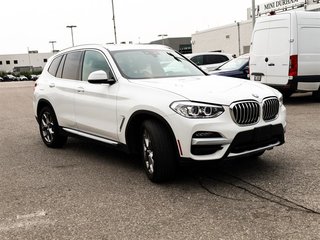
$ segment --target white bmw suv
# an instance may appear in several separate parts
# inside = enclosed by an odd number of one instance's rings
[[[215,160],[228,158],[261,155],[265,150],[269,150],[284,143],[284,135],[286,124],[286,110],[282,102],[282,95],[276,90],[267,86],[244,80],[208,75],[187,59],[168,47],[153,45],[85,45],[63,50],[49,60],[40,77],[36,82],[33,102],[35,115],[39,124],[40,134],[44,143],[49,147],[62,147],[70,134],[85,137],[113,145],[124,146],[141,156],[147,175],[152,182],[160,182],[173,178],[180,159],[191,159],[197,161]]]

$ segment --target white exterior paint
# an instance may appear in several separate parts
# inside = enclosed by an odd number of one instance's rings
[[[18,54],[0,55],[0,71],[7,72],[12,72],[14,67],[21,67],[25,66],[40,67],[43,69],[44,65],[45,67],[46,61],[54,54],[50,52],[51,53],[38,53],[22,54]],[[7,64],[7,61],[11,62],[9,63],[11,64]],[[16,63],[14,62],[17,61]]]
[[[320,12],[296,11],[291,11],[277,14],[273,16],[267,16],[258,18],[252,35],[252,47],[250,53],[250,64],[251,80],[258,80],[265,84],[273,86],[280,89],[289,89],[293,92],[297,90],[306,91],[318,91],[320,88],[320,72],[319,68],[320,56]],[[294,71],[290,66],[291,57],[296,56],[296,64],[291,64],[291,66],[297,66]]]
[[[165,77],[157,78],[149,77],[142,79],[126,79],[116,63],[107,50],[114,51],[136,49],[149,49],[164,50],[172,54],[166,47],[153,45],[127,46],[101,46],[93,45],[86,48],[98,50],[104,53],[113,71],[116,82],[111,85],[105,84],[92,84],[86,81],[73,80],[55,77],[48,72],[48,68],[52,59],[50,59],[39,79],[34,93],[34,113],[40,120],[42,116],[37,116],[37,107],[40,100],[45,100],[50,103],[56,114],[60,126],[66,129],[70,129],[75,133],[85,133],[89,136],[96,136],[116,142],[126,144],[126,129],[130,118],[140,111],[147,111],[162,117],[171,128],[180,146],[180,156],[197,160],[213,160],[223,158],[227,152],[232,141],[239,132],[250,130],[259,127],[264,127],[271,124],[281,124],[285,129],[286,121],[286,109],[281,103],[278,117],[270,121],[260,120],[254,124],[241,126],[233,121],[230,111],[230,105],[236,102],[250,100],[258,102],[262,110],[263,102],[268,98],[273,97],[281,100],[281,95],[277,90],[261,84],[245,80],[206,75],[177,77]],[[222,149],[214,153],[205,155],[195,155],[191,153],[192,135],[198,131],[220,132],[223,137],[224,144]],[[203,104],[225,110],[219,115],[206,118],[200,117],[187,117],[172,108],[172,104],[187,105],[197,105],[202,106]],[[75,47],[59,53],[64,54],[74,50],[85,50],[85,48]],[[84,117],[91,120],[87,122],[87,126],[80,124]],[[83,106],[84,104],[92,106],[75,110],[74,106]],[[109,132],[102,129],[107,126],[114,126]],[[107,108],[108,114],[101,115]],[[261,151],[260,147],[251,151]],[[239,156],[248,152],[243,152],[236,155]],[[171,64],[176,64],[173,58]],[[99,121],[105,124],[97,124]],[[121,119],[126,120],[121,123]]]

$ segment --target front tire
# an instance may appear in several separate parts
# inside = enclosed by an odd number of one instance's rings
[[[142,124],[141,135],[142,153],[142,157],[144,168],[149,179],[153,182],[162,182],[170,180],[174,177],[176,170],[177,161],[175,152],[174,141],[170,136],[167,130],[163,125],[156,121],[152,120],[147,120]]]
[[[39,128],[41,137],[46,146],[53,148],[60,148],[64,146],[67,140],[67,136],[62,134],[55,115],[54,111],[49,107],[45,107],[40,111],[39,118]]]

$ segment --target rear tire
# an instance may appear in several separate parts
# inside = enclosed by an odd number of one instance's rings
[[[141,133],[141,145],[142,157],[144,168],[149,179],[153,182],[157,183],[167,181],[173,179],[175,174],[177,165],[177,161],[175,151],[174,142],[165,128],[159,122],[152,120],[147,120],[142,124]]]
[[[282,94],[284,99],[289,99],[293,93],[293,91],[291,90],[285,90],[281,91]]]
[[[63,147],[66,143],[67,139],[66,135],[61,134],[61,130],[59,126],[54,112],[52,108],[48,107],[44,107],[40,112],[39,117],[39,128],[41,137],[46,146],[53,148],[59,148]]]
[[[312,94],[312,96],[316,101],[320,101],[320,87],[318,91],[314,91]]]

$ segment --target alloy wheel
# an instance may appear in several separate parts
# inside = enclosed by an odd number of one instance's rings
[[[154,153],[152,145],[152,142],[149,133],[145,130],[144,129],[143,138],[143,148],[144,160],[145,166],[149,174],[152,175],[154,172]]]
[[[52,115],[48,112],[44,112],[41,119],[41,129],[43,137],[44,138],[46,142],[50,143],[53,141],[54,137],[54,123]]]

